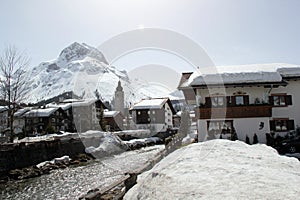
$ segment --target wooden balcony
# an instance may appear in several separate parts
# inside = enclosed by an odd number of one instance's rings
[[[211,119],[230,118],[245,118],[266,117],[271,117],[272,115],[272,106],[270,105],[246,105],[248,106],[242,105],[244,106],[240,106],[220,107],[211,107],[213,108],[206,107],[196,108],[196,115],[197,119]]]

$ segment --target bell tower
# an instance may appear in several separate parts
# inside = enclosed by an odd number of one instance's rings
[[[118,85],[115,92],[114,103],[114,107],[116,111],[120,111],[123,115],[125,114],[124,111],[124,94],[123,87],[121,85],[120,79],[118,82]]]

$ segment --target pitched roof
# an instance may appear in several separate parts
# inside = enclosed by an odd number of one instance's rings
[[[33,109],[24,114],[25,117],[47,117],[51,115],[53,113],[59,109],[60,108],[46,108],[42,109],[42,108],[40,109]]]
[[[120,112],[121,111],[104,111],[103,113],[104,117],[113,117],[117,116]]]
[[[269,64],[254,64],[246,65],[224,66],[219,66],[207,68],[201,68],[189,76],[188,80],[180,82],[179,88],[200,85],[219,84],[239,84],[244,83],[248,84],[263,83],[282,83],[284,78],[289,77],[300,77],[300,66],[291,64],[279,63],[273,63]],[[187,74],[182,74],[182,80],[186,75]]]
[[[27,108],[24,108],[17,110],[14,114],[15,117],[19,117],[23,115],[25,113],[31,110],[33,108],[29,107],[25,107]]]
[[[144,99],[140,101],[140,102],[136,104],[131,108],[132,110],[147,109],[161,109],[163,106],[168,100],[168,98],[157,98],[153,99]]]

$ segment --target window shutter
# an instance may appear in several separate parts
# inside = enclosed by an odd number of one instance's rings
[[[269,104],[274,105],[274,100],[273,96],[269,96]]]
[[[211,107],[211,98],[210,97],[206,97],[205,100],[206,107]]]
[[[270,129],[271,131],[275,131],[275,121],[274,120],[270,120]]]
[[[231,99],[232,105],[236,105],[236,97],[235,96],[231,96]]]
[[[295,130],[294,121],[295,120],[288,120],[288,130]]]
[[[244,103],[245,105],[249,105],[249,96],[247,95],[245,96],[244,97]]]
[[[226,96],[226,100],[227,106],[228,106],[232,105],[231,98],[230,96]]]
[[[286,95],[288,96],[285,96],[286,105],[292,105],[292,96],[290,95]]]

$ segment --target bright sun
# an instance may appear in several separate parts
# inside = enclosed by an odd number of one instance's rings
[[[138,27],[138,29],[144,29],[144,27],[145,29],[144,24],[140,24]]]

